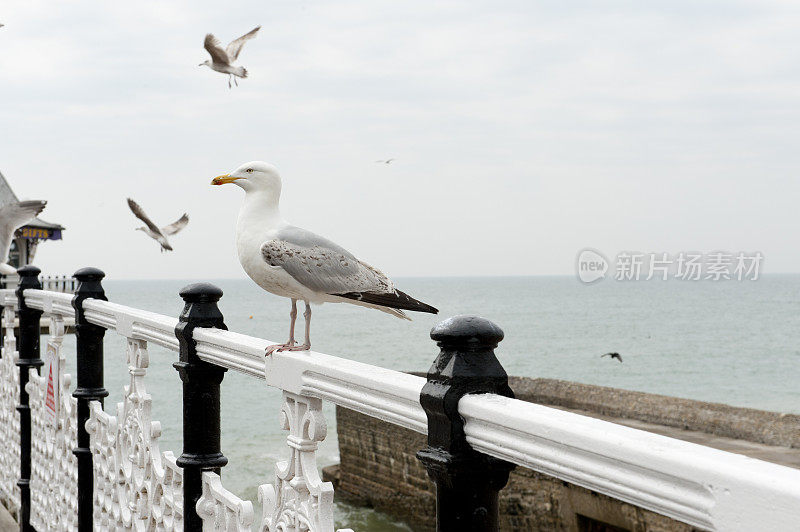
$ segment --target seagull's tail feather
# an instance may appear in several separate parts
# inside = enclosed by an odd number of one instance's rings
[[[345,298],[363,302],[382,307],[398,310],[407,310],[437,314],[439,310],[411,297],[407,294],[397,289],[394,293],[378,293],[356,292],[344,293],[335,295]]]

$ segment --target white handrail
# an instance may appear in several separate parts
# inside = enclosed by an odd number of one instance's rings
[[[179,350],[179,344],[175,332],[175,328],[178,322],[177,318],[167,316],[110,302],[94,299],[86,299],[83,304],[84,314],[89,322],[117,332],[121,335],[129,338],[148,341],[157,344],[174,351]]]
[[[420,392],[425,382],[423,378],[346,359],[315,352],[277,352],[268,357],[264,356],[266,347],[274,343],[269,341],[223,330],[197,328],[194,332],[198,355],[203,360],[265,380],[267,385],[301,395],[316,397],[422,433],[427,433],[427,418],[419,402]]]
[[[800,470],[782,466],[560,410],[495,395],[467,395],[459,403],[459,411],[465,420],[465,433],[469,444],[477,450],[637,505],[704,529],[721,530],[792,530],[800,516]]]
[[[64,317],[74,317],[75,312],[72,306],[72,301],[73,295],[68,293],[29,289],[24,292],[26,303],[29,307],[44,311],[47,314],[55,314]]]

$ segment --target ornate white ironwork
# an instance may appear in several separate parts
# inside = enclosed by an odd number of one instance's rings
[[[300,532],[324,532],[333,530],[333,487],[331,483],[322,481],[317,467],[316,452],[319,442],[326,438],[327,424],[322,411],[321,399],[303,396],[284,391],[280,417],[282,428],[289,431],[287,442],[291,452],[289,460],[276,463],[276,480],[274,485],[263,485],[259,487],[259,499],[263,505],[262,530],[273,532],[295,531]]]
[[[3,340],[2,359],[0,359],[0,473],[0,498],[7,509],[13,513],[19,510],[20,492],[16,482],[19,478],[20,464],[20,429],[19,416],[16,408],[19,403],[19,369],[16,365],[18,358],[14,332],[15,309],[11,306],[5,306],[3,310]]]
[[[90,416],[87,426],[94,463],[95,508],[94,513],[95,529],[101,531],[134,530],[183,531],[182,470],[176,464],[172,452],[160,452],[158,442],[161,432],[160,423],[152,420],[150,395],[146,391],[144,379],[149,363],[146,341],[129,339],[127,353],[130,378],[123,401],[117,404],[117,416],[106,415],[98,401],[90,402]]]
[[[50,340],[56,349],[56,356],[59,361],[60,373],[52,376],[60,382],[58,397],[53,397],[58,406],[58,415],[54,425],[48,422],[46,410],[48,375],[39,373],[33,369],[29,370],[29,383],[25,386],[30,398],[31,414],[31,524],[40,532],[51,531],[56,532],[77,530],[77,460],[72,451],[77,445],[77,400],[70,395],[71,376],[62,372],[66,361],[61,348],[65,327],[63,317],[53,314],[50,318]]]
[[[203,489],[201,498],[197,502],[196,509],[203,522],[204,531],[237,532],[250,532],[254,519],[253,504],[249,501],[244,501],[223,487],[219,475],[212,472],[204,472],[202,477]]]

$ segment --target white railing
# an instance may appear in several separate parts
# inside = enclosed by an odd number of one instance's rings
[[[29,380],[26,386],[31,408],[31,523],[38,532],[51,532],[77,530],[77,515],[74,510],[77,506],[77,460],[73,452],[77,444],[77,400],[70,395],[71,375],[64,373],[66,358],[61,348],[65,331],[63,315],[50,313],[50,338],[45,349],[52,351],[58,364],[49,371],[44,367],[41,375],[34,369],[29,370]],[[52,400],[58,409],[58,416],[48,422],[48,415],[45,409],[48,399],[48,388],[53,389]]]
[[[73,293],[77,286],[77,281],[73,276],[41,275],[39,279],[42,286],[43,290],[68,293]],[[10,275],[0,275],[0,286],[5,289],[15,290],[19,282],[19,277],[15,274]]]
[[[152,400],[145,387],[145,377],[149,362],[147,343],[143,340],[129,338],[127,344],[127,359],[130,382],[126,388],[123,401],[117,404],[115,417],[105,413],[97,400],[90,403],[90,417],[87,423],[94,466],[95,507],[94,512],[95,531],[132,530],[152,530],[183,531],[182,473],[172,452],[160,452],[158,440],[161,434],[160,423],[153,420],[151,410]]]
[[[15,305],[15,298],[6,301],[5,294],[0,294],[0,299],[3,305],[2,314],[3,336],[2,359],[0,359],[0,470],[3,474],[0,478],[0,497],[3,503],[11,513],[15,513],[19,510],[20,492],[17,481],[20,470],[20,423],[16,408],[19,403],[19,369],[16,365],[18,358],[14,333]]]
[[[583,416],[491,394],[465,396],[458,404],[468,442],[478,451],[532,469],[707,530],[795,530],[800,514],[800,471]],[[282,389],[281,422],[287,435],[288,460],[276,464],[274,483],[262,485],[258,491],[264,510],[257,523],[252,504],[227,490],[218,474],[204,473],[203,494],[196,507],[206,530],[333,530],[333,489],[319,478],[316,457],[317,444],[325,438],[327,427],[321,408],[325,400],[425,434],[428,420],[418,400],[426,379],[316,352],[277,352],[265,358],[264,351],[272,342],[223,330],[197,328],[193,334],[200,359],[264,381],[265,385]],[[148,341],[178,352],[175,330],[177,319],[99,300],[87,300],[84,304],[86,320],[127,337],[130,386],[114,417],[102,411],[99,403],[92,403],[89,427],[95,463],[95,522],[99,530],[129,529],[133,519],[159,530],[181,530],[181,469],[175,465],[173,454],[159,450],[160,425],[150,417],[150,398],[144,387],[149,358]],[[32,290],[25,291],[26,304],[50,314],[73,315],[67,294]],[[0,299],[12,313],[14,298],[3,290]],[[2,371],[0,386],[13,377]]]

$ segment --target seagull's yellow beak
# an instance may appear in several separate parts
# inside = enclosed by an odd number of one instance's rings
[[[231,183],[235,181],[244,178],[238,177],[233,177],[228,174],[225,174],[215,177],[211,182],[212,185],[222,185],[227,183]]]

